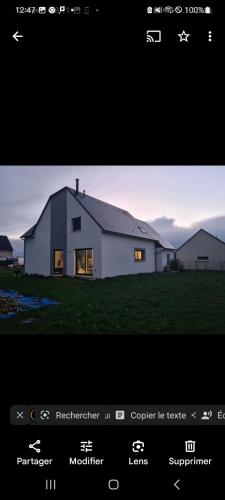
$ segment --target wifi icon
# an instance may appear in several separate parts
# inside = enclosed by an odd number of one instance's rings
[[[172,13],[174,13],[174,8],[171,6],[166,6],[163,10],[163,12],[171,14]]]

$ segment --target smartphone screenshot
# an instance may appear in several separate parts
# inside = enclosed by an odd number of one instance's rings
[[[179,3],[88,1],[73,2],[27,1],[5,3],[1,9],[2,91],[0,167],[0,335],[2,395],[1,413],[2,443],[5,459],[1,470],[3,489],[8,495],[34,499],[81,497],[117,498],[154,496],[174,499],[223,494],[223,454],[225,413],[223,360],[225,325],[225,163],[223,141],[224,94],[223,85],[223,29],[224,7],[217,2],[183,0]]]

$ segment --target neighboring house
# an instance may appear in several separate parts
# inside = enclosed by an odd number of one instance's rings
[[[181,261],[185,269],[210,270],[225,270],[225,243],[215,236],[214,236],[203,229],[201,229],[196,233],[182,245],[176,250],[176,258]]]
[[[8,258],[12,257],[13,249],[9,240],[7,236],[3,235],[0,235],[0,258]]]
[[[168,263],[170,258],[174,258],[174,247],[160,236],[149,224],[135,218],[127,211],[99,200],[80,192],[77,179],[76,191],[67,186],[50,196],[37,222],[31,229],[21,236],[24,242],[25,272],[29,274],[38,274],[47,276],[62,275],[99,278],[141,273],[149,273],[163,270],[164,265]]]

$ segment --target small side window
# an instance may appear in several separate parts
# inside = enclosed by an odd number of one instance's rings
[[[137,262],[144,261],[145,259],[145,249],[135,249],[134,252],[134,258],[135,262]]]
[[[75,217],[77,218],[72,218],[72,230],[74,231],[81,230],[81,217]]]

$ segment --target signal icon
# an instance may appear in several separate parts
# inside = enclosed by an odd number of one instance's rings
[[[148,34],[147,35],[147,42],[154,42],[154,40],[153,36],[152,36]]]

